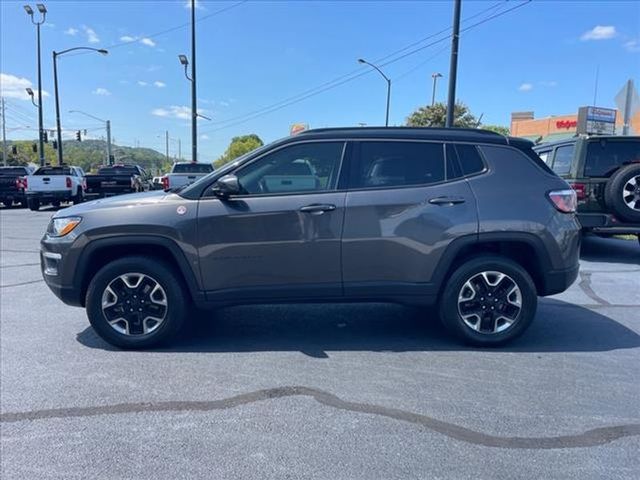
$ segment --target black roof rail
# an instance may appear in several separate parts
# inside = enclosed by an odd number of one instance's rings
[[[443,127],[427,127],[405,126],[393,126],[389,127],[379,126],[367,126],[363,127],[353,126],[351,127],[324,127],[305,130],[296,134],[297,136],[312,133],[334,132],[353,131],[390,131],[413,130],[426,130],[432,132],[452,133],[461,132],[485,134],[490,135],[504,137],[504,135],[494,131],[472,128],[461,128],[455,127],[451,128]]]

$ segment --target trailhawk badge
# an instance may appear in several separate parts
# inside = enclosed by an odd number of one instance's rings
[[[176,210],[178,215],[183,215],[187,212],[187,208],[184,206],[180,206],[176,208],[178,209]]]

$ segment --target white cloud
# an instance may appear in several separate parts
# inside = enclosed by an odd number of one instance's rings
[[[99,87],[91,93],[102,96],[107,96],[111,95],[111,92],[105,88],[101,87]]]
[[[559,84],[558,83],[557,81],[543,81],[539,82],[540,85],[546,87],[555,87]]]
[[[207,135],[205,134],[201,134],[203,135],[200,135],[200,139],[203,140],[208,140],[211,138]]]
[[[100,40],[98,36],[95,31],[91,28],[85,25],[82,26],[82,27],[87,37],[88,42],[93,44],[100,43]]]
[[[56,27],[56,24],[54,23],[46,22],[42,25],[49,28],[53,28],[52,29]]]
[[[120,41],[125,42],[132,42],[138,40],[136,39],[138,38],[127,35],[124,35],[119,38]]]
[[[68,29],[64,31],[65,34],[73,36],[78,35],[76,34],[80,31],[78,29],[71,27],[68,28]]]
[[[36,92],[36,88],[31,81],[23,77],[18,77],[10,74],[0,73],[0,96],[24,100],[29,100],[30,98],[26,92],[26,88],[31,88]],[[49,96],[49,93],[43,90],[42,93],[43,97]]]
[[[144,81],[137,81],[137,84],[140,86],[144,87],[148,85],[148,83]]]
[[[533,89],[533,85],[530,83],[522,83],[518,88],[519,91],[526,92],[530,91]]]
[[[173,118],[185,120],[191,119],[191,108],[187,106],[178,106],[174,105],[167,108],[157,108],[151,111],[151,115],[162,117]],[[198,113],[204,114],[206,111],[202,109],[198,109]]]
[[[617,32],[615,26],[608,26],[597,25],[593,29],[589,30],[583,34],[580,38],[582,41],[597,40],[603,40],[610,39],[616,36]]]
[[[161,81],[154,81],[154,86],[158,88],[162,88],[166,87],[166,83],[165,83]]]
[[[146,37],[141,39],[140,38],[140,43],[142,43],[144,45],[151,47],[155,47],[156,45],[156,43],[151,39]]]
[[[623,46],[627,51],[632,52],[640,52],[640,41],[636,39],[632,39],[624,43]]]
[[[231,104],[229,102],[225,101],[220,101],[219,104],[223,107],[227,107]]]

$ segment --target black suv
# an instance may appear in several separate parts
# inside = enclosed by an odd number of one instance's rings
[[[640,241],[640,136],[581,136],[553,143],[537,145],[534,149],[538,154],[558,175],[566,180],[577,193],[578,203],[578,217],[584,229],[602,235],[627,234],[637,234]]]
[[[155,191],[92,201],[55,213],[41,242],[42,271],[47,285],[67,304],[85,307],[92,326],[106,341],[124,348],[144,348],[173,337],[188,317],[190,305],[205,307],[251,303],[388,301],[416,305],[437,304],[444,324],[464,341],[478,345],[499,345],[523,333],[535,316],[537,297],[561,292],[572,284],[578,273],[580,227],[575,216],[576,194],[533,153],[531,142],[480,130],[409,128],[314,129],[260,148],[181,189],[169,192]]]

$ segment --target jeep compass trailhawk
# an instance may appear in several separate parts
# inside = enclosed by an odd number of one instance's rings
[[[192,305],[201,308],[234,304],[267,303],[388,301],[416,305],[437,304],[443,324],[465,342],[483,346],[500,345],[522,334],[534,318],[538,297],[558,293],[569,287],[578,275],[580,226],[575,217],[576,193],[533,152],[531,142],[480,130],[413,128],[344,128],[311,130],[261,147],[180,190],[148,192],[92,201],[56,212],[40,244],[43,276],[50,289],[67,304],[85,307],[93,329],[107,342],[123,348],[146,348],[174,337],[190,315]]]

